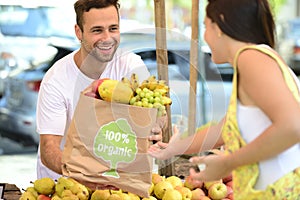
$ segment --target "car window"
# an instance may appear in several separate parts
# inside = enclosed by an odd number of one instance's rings
[[[38,7],[25,7],[14,5],[0,5],[0,29],[1,33],[5,36],[15,36],[38,37],[49,37],[53,36],[62,37],[74,38],[74,32],[73,28],[75,23],[75,17],[71,16],[71,15],[75,14],[67,9],[60,7],[48,7],[44,6]],[[62,17],[60,13],[66,13],[67,16]]]

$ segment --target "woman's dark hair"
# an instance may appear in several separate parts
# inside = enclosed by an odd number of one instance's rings
[[[119,0],[79,0],[74,4],[74,8],[76,15],[76,22],[77,24],[83,32],[83,16],[84,12],[88,12],[90,9],[94,8],[98,9],[99,8],[106,8],[110,6],[114,6],[119,14],[120,5]]]
[[[207,17],[217,24],[222,31],[227,35],[237,40],[257,44],[267,44],[274,48],[275,44],[275,25],[272,12],[268,3],[268,0],[208,0],[208,4],[206,8],[206,13]]]

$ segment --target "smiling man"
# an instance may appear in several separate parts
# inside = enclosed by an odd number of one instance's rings
[[[76,16],[75,32],[77,37],[81,44],[79,49],[73,52],[59,60],[48,70],[42,82],[38,98],[37,109],[37,131],[40,135],[40,141],[37,164],[37,178],[48,177],[55,179],[62,175],[62,151],[64,147],[66,134],[79,98],[81,91],[88,87],[95,80],[105,78],[120,80],[124,77],[130,78],[132,73],[137,74],[140,80],[147,79],[150,75],[140,56],[130,52],[123,52],[119,47],[120,40],[119,19],[119,4],[118,0],[78,0],[74,5]],[[161,140],[161,129],[156,127],[152,131],[155,135],[150,136],[150,140]]]

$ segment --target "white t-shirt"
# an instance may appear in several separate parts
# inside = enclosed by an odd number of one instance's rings
[[[69,126],[81,92],[91,84],[94,80],[83,74],[76,65],[74,61],[74,56],[77,50],[59,60],[48,70],[43,79],[40,89],[38,97],[36,118],[37,120],[37,132],[40,134],[51,134],[64,136],[61,145],[61,149],[63,149],[65,142],[65,137]],[[124,52],[119,48],[116,53],[113,60],[107,65],[100,78],[108,78],[116,80],[121,80],[122,77],[130,78],[132,73],[136,73],[140,81],[147,79],[150,75],[149,71],[140,57],[140,56],[130,52]],[[49,169],[41,163],[40,156],[40,149],[38,150],[37,167],[37,178],[46,177],[50,177],[56,180],[60,175]]]
[[[268,185],[273,183],[280,178],[286,174],[290,172],[300,166],[300,144],[296,144],[278,155],[277,156],[267,160],[259,162],[259,167],[260,173],[256,184],[254,189],[261,190],[265,190]],[[245,139],[246,143],[249,143],[257,137],[266,129],[270,126],[272,122],[268,117],[262,110],[257,107],[252,106],[248,106],[242,105],[238,100],[237,107],[237,118],[240,131],[243,138]],[[293,72],[290,70],[299,89],[300,85],[299,81]],[[265,144],[268,145],[273,145],[271,144]]]

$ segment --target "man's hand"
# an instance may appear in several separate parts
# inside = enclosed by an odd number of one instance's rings
[[[161,141],[162,140],[162,136],[163,128],[164,130],[167,126],[167,122],[168,118],[167,115],[166,115],[159,117],[156,122],[155,126],[151,129],[151,135],[149,136],[149,140],[154,142],[154,143],[158,141]]]

